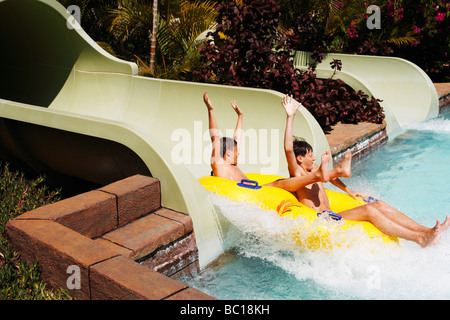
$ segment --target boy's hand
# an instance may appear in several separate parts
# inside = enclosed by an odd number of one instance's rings
[[[363,199],[367,197],[365,194],[351,190],[352,189],[348,189],[347,192],[347,194],[351,196],[352,198],[356,200],[359,197],[363,198]]]
[[[204,102],[206,105],[209,111],[213,110],[213,107],[206,91],[205,91],[203,95],[203,98]]]
[[[234,110],[235,110],[238,115],[238,116],[242,115],[242,112],[239,107],[236,103],[235,99],[234,101],[231,102],[231,105]]]
[[[281,103],[285,110],[287,115],[291,117],[295,115],[300,105],[293,102],[292,95],[285,95]]]

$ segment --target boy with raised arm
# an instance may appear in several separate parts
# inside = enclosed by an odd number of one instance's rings
[[[425,227],[417,223],[399,211],[382,201],[375,201],[375,202],[338,213],[346,220],[361,221],[367,221],[371,223],[381,231],[388,235],[396,236],[408,240],[416,242],[423,247],[427,247],[437,243],[442,232],[446,230],[450,224],[449,215],[441,225],[438,219],[436,225],[432,228]],[[308,175],[319,169],[314,163],[314,157],[312,153],[312,147],[304,140],[293,141],[293,123],[296,112],[300,104],[294,102],[291,96],[286,95],[281,102],[287,114],[287,120],[285,134],[285,153],[288,164],[289,173],[291,177],[295,177]],[[316,182],[298,189],[295,195],[301,203],[314,209],[319,212],[331,210],[322,182]],[[347,187],[337,178],[342,177],[350,178],[351,172],[351,152],[347,151],[343,160],[338,167],[329,172],[329,181],[333,183],[353,197],[363,196]]]

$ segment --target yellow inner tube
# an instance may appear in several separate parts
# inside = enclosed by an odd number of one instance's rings
[[[280,188],[264,186],[262,185],[284,178],[276,175],[265,175],[253,173],[246,175],[250,181],[245,181],[238,183],[227,179],[211,176],[204,176],[198,180],[206,189],[219,195],[224,196],[235,201],[244,201],[251,202],[256,204],[265,210],[275,210],[281,217],[303,218],[305,223],[301,230],[293,230],[292,235],[296,242],[302,246],[312,249],[329,248],[342,245],[359,239],[353,239],[352,233],[344,232],[351,227],[362,228],[369,238],[380,238],[386,243],[398,243],[398,238],[384,234],[369,222],[344,220],[336,221],[332,220],[318,219],[318,213],[314,210],[300,203],[293,194]],[[325,189],[327,195],[329,199],[331,209],[334,213],[338,214],[343,211],[366,204],[361,198],[356,200],[346,194]]]

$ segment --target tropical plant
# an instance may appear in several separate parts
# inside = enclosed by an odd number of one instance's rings
[[[152,5],[148,1],[134,0],[120,0],[119,6],[108,10],[109,16],[106,17],[105,21],[109,27],[108,30],[113,37],[117,40],[120,45],[120,51],[123,55],[128,49],[136,55],[149,57],[150,49],[153,15]]]
[[[450,65],[448,54],[450,39],[449,27],[450,5],[450,0],[373,0],[369,1],[349,0],[281,0],[281,19],[283,27],[288,32],[295,33],[294,28],[302,21],[297,21],[297,17],[301,15],[306,16],[312,21],[313,27],[310,31],[313,39],[322,46],[325,52],[350,53],[377,55],[386,55],[402,57],[417,64],[429,74],[436,81],[448,81],[448,77]],[[368,16],[367,9],[369,5],[377,5],[381,10],[381,29],[369,29],[366,25]],[[308,45],[297,49],[308,52]]]
[[[195,2],[184,1],[181,6],[178,12],[172,12],[166,19],[161,20],[157,37],[162,63],[166,70],[166,77],[173,78],[177,78],[181,75],[185,77],[189,74],[198,61],[198,47],[205,39],[206,31],[214,29],[217,13],[214,9],[216,2],[208,0],[206,1],[193,1]]]
[[[141,75],[145,75],[176,79],[187,79],[198,54],[197,47],[201,41],[200,37],[202,33],[214,27],[215,20],[217,13],[214,9],[215,1],[200,1],[174,0],[165,2],[161,1],[159,15],[157,20],[158,26],[155,26],[154,5],[148,1],[138,0],[121,0],[120,6],[116,9],[111,9],[109,17],[109,30],[114,37],[120,41],[123,47],[127,46],[135,53],[134,57],[138,63]],[[155,45],[151,50],[151,38],[156,39],[156,51],[150,51],[155,49]],[[149,56],[150,63],[146,62]],[[139,45],[140,50],[136,50]]]
[[[356,92],[340,80],[330,79],[317,79],[314,68],[307,70],[299,70],[294,67],[292,57],[294,51],[293,44],[309,45],[317,48],[321,44],[315,42],[309,31],[313,26],[312,20],[306,16],[300,19],[302,23],[297,27],[293,33],[285,32],[280,32],[280,4],[275,0],[244,0],[241,5],[237,5],[235,1],[227,0],[215,6],[218,11],[216,31],[210,32],[208,40],[200,47],[202,67],[194,72],[199,80],[216,83],[239,86],[267,88],[290,94],[310,111],[325,131],[330,130],[332,125],[340,121],[347,123],[356,123],[362,121],[380,122],[385,118],[377,99],[371,99],[361,91]],[[322,59],[319,51],[315,50],[315,59]],[[341,65],[336,60],[333,64],[334,68],[340,69]]]
[[[117,0],[57,0],[66,8],[72,5],[75,5],[79,7],[81,12],[81,25],[86,32],[95,40],[107,47],[112,51],[115,51],[115,39],[111,36],[106,27],[104,20],[110,9],[117,8],[118,2]]]
[[[402,19],[400,22],[409,28],[416,36],[419,41],[409,46],[404,46],[395,50],[395,54],[414,62],[427,72],[428,75],[436,82],[446,82],[450,81],[450,61],[449,57],[450,39],[450,34],[448,31],[450,27],[450,0],[435,0],[435,1],[421,0],[417,1],[407,0],[400,1],[398,0],[404,9]]]
[[[408,27],[398,23],[402,17],[402,8],[391,11],[391,6],[384,0],[374,0],[369,2],[365,2],[358,0],[299,0],[297,5],[291,6],[297,1],[291,0],[281,0],[283,13],[282,16],[284,25],[290,28],[299,23],[292,17],[304,16],[308,16],[312,19],[314,26],[313,33],[313,37],[321,41],[326,52],[355,52],[370,53],[367,49],[365,51],[364,42],[372,48],[376,46],[386,48],[393,44],[398,47],[412,44],[417,42],[417,37]],[[375,30],[368,29],[366,25],[367,17],[367,9],[369,5],[376,5],[382,9],[383,24],[383,28]],[[378,53],[392,53],[392,50],[387,50],[381,49]]]
[[[60,200],[60,191],[49,190],[43,183],[45,178],[29,179],[25,178],[24,174],[17,171],[11,171],[8,164],[4,165],[0,164],[0,233],[0,300],[9,299],[19,300],[28,299],[38,300],[43,299],[71,299],[66,290],[49,290],[41,280],[38,262],[31,263],[25,262],[20,260],[20,255],[12,249],[6,238],[5,226],[8,221],[25,212],[47,204]]]

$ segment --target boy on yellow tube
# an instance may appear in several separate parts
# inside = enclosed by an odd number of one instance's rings
[[[448,214],[443,224],[437,220],[436,225],[432,228],[425,227],[417,223],[399,211],[382,201],[377,201],[344,211],[338,213],[346,220],[361,221],[367,221],[371,223],[381,231],[388,235],[395,236],[418,243],[421,247],[427,247],[436,244],[439,240],[441,233],[447,229],[450,225],[450,220]],[[312,147],[304,140],[293,140],[293,120],[300,104],[294,101],[290,95],[283,98],[282,103],[287,115],[287,120],[285,134],[285,143],[284,147],[289,171],[291,177],[296,177],[307,176],[318,170],[318,166],[314,164],[315,159],[312,151]],[[321,180],[298,189],[295,193],[296,196],[301,203],[319,212],[327,211],[331,211],[328,199]],[[350,177],[351,173],[351,152],[348,150],[343,160],[339,166],[328,173],[329,181],[345,191],[354,198],[362,195],[346,187],[337,177]]]

